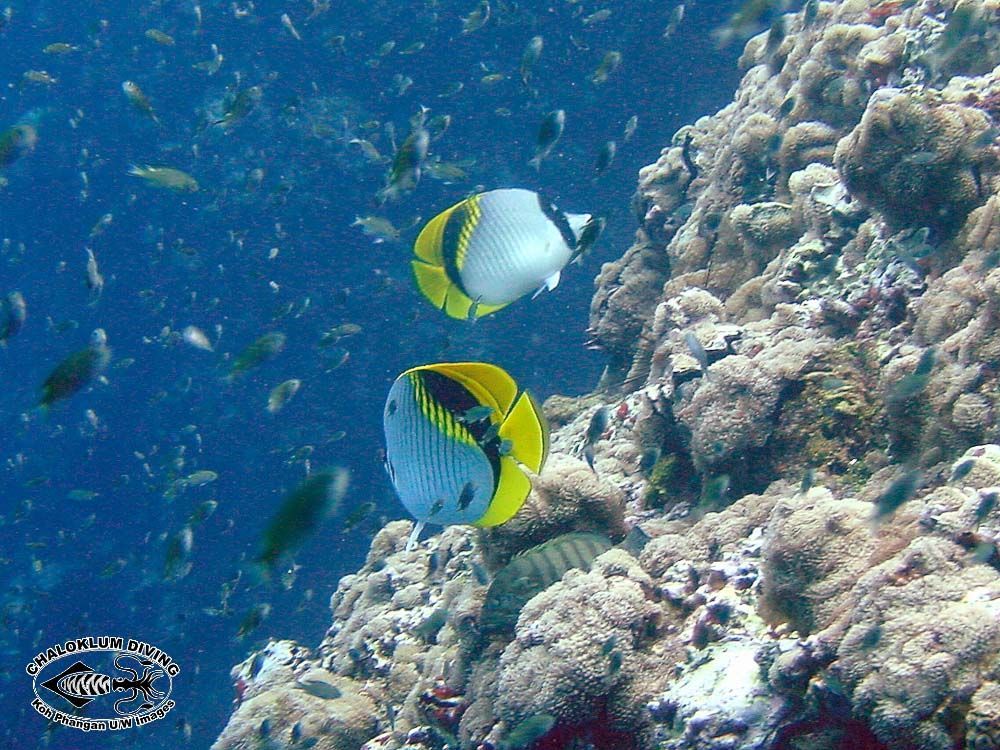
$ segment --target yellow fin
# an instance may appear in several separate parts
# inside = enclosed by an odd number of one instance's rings
[[[464,294],[456,285],[452,284],[449,288],[447,298],[443,310],[450,317],[460,320],[467,320],[469,317],[469,312],[475,302]]]
[[[463,200],[432,218],[424,227],[419,234],[414,245],[414,253],[416,257],[425,262],[443,268],[445,264],[442,245],[445,226],[452,213],[466,201]]]
[[[531,482],[510,455],[500,458],[500,476],[497,489],[485,513],[473,525],[480,527],[487,527],[499,525],[504,523],[514,516],[524,503],[531,489]]]
[[[491,364],[479,362],[463,362],[461,363],[444,363],[425,366],[446,376],[460,384],[473,395],[477,402],[493,409],[497,419],[502,419],[510,409],[517,394],[517,384],[509,374],[501,368]]]
[[[415,260],[411,262],[415,279],[420,292],[438,309],[443,309],[451,284],[443,267],[428,264],[419,260]]]
[[[523,392],[501,425],[499,431],[500,437],[510,441],[511,447],[510,455],[537,474],[541,471],[547,457],[549,446],[549,427],[540,406],[528,392]]]

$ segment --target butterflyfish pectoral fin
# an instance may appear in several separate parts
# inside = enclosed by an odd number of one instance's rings
[[[499,435],[501,439],[510,441],[510,456],[536,474],[540,472],[547,458],[549,447],[549,426],[540,406],[526,390],[521,394],[500,426]]]
[[[545,287],[550,291],[553,291],[558,286],[561,276],[561,271],[558,270],[553,274],[544,280]]]
[[[405,551],[412,551],[417,545],[419,536],[425,525],[424,521],[420,520],[415,523],[406,543]]]
[[[523,504],[531,490],[531,482],[514,459],[509,456],[500,457],[500,473],[496,491],[486,511],[473,525],[484,528],[499,525],[504,523],[514,516]]]

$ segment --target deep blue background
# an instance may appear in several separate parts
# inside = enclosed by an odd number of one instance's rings
[[[258,2],[252,18],[236,19],[226,2],[202,2],[204,24],[197,30],[192,1],[88,2],[20,0],[0,37],[0,129],[24,120],[35,123],[40,137],[34,153],[2,171],[9,182],[0,199],[0,295],[18,289],[28,300],[28,324],[0,353],[0,582],[1,745],[12,749],[42,746],[46,725],[29,706],[31,687],[23,666],[37,651],[70,637],[110,634],[158,644],[182,665],[173,715],[141,730],[101,738],[63,729],[50,734],[51,747],[170,746],[182,738],[180,721],[192,723],[192,746],[208,746],[226,722],[234,695],[228,669],[271,634],[315,646],[329,622],[328,601],[340,576],[357,568],[380,522],[404,516],[380,469],[381,406],[393,377],[409,365],[442,359],[483,358],[502,365],[540,397],[592,388],[604,363],[583,347],[592,282],[601,264],[627,248],[636,225],[629,208],[638,168],[653,161],[678,127],[727,103],[737,82],[736,47],[717,51],[709,36],[732,3],[691,3],[678,33],[666,43],[660,38],[673,4],[639,0],[628,3],[510,3],[481,30],[462,37],[460,21],[475,1],[346,3],[306,23],[309,2]],[[384,215],[403,227],[419,214],[425,221],[478,186],[545,188],[564,210],[605,214],[609,227],[593,256],[566,271],[559,289],[470,325],[448,320],[419,297],[409,278],[410,230],[400,243],[376,244],[350,224],[356,216]],[[299,576],[291,591],[241,578],[227,618],[204,612],[219,605],[220,589],[253,555],[266,520],[306,472],[289,451],[313,444],[312,467],[346,466],[353,475],[346,510],[372,499],[374,516],[345,536],[333,518],[298,552]],[[452,127],[430,150],[447,160],[475,157],[470,182],[448,185],[425,178],[414,193],[379,210],[373,199],[386,174],[344,144],[344,117],[353,136],[364,120],[394,121],[400,140],[419,104],[454,117]],[[35,409],[40,384],[55,364],[82,346],[95,326],[105,328],[115,355],[106,380],[44,414]],[[163,581],[165,535],[176,533],[194,507],[209,497],[219,501],[217,514],[196,530],[191,573],[180,581]],[[229,132],[198,129],[206,109],[215,114],[238,73],[241,87],[260,83],[266,92],[258,109]],[[285,352],[232,384],[224,380],[227,359],[268,330],[286,333]],[[156,190],[125,174],[130,163],[166,164],[192,172],[203,188],[193,195]],[[539,120],[554,107],[567,110],[566,135],[538,175],[528,165]],[[321,332],[341,322],[359,322],[364,332],[343,342],[352,355],[345,367],[324,373]],[[158,338],[165,325],[178,332],[189,324],[223,332],[215,354]],[[530,93],[521,85],[517,65],[526,42],[537,33],[546,41]],[[264,411],[269,389],[293,376],[304,381],[299,395],[277,416]],[[161,129],[129,105],[120,88],[126,78],[140,83],[164,124]],[[270,619],[242,642],[234,638],[243,615],[259,601],[274,605]],[[87,245],[94,249],[107,283],[99,300],[83,285]],[[587,80],[607,50],[622,51],[623,66],[600,88]],[[606,175],[592,180],[595,154],[608,138],[619,141],[618,158]],[[174,481],[200,468],[216,471],[218,482],[168,495]],[[219,73],[209,76],[191,66],[210,57],[213,42],[226,58]],[[52,87],[22,81],[25,69],[45,69],[59,81]],[[175,47],[158,46],[143,35],[152,26],[175,36]],[[52,41],[77,44],[81,51],[61,57],[41,53]],[[605,6],[614,10],[609,20],[585,27],[580,18]],[[374,69],[365,63],[389,39],[398,44]],[[621,130],[631,114],[639,114],[639,131],[624,145]],[[304,39],[297,42],[280,24],[280,13],[289,12]],[[414,78],[402,98],[391,90],[395,72]],[[479,85],[481,76],[500,70],[510,77],[491,89]],[[103,234],[88,240],[91,228],[105,212],[115,217]],[[260,166],[266,173],[259,189],[247,188],[246,172]],[[454,80],[466,85],[455,98],[437,96]],[[411,57],[397,52],[416,39],[427,47]],[[98,493],[89,501],[67,497],[74,488]],[[344,52],[323,42],[344,33]],[[81,170],[89,176],[89,196],[81,199]],[[99,419],[96,431],[84,414],[90,408]],[[101,575],[119,559],[120,573]],[[376,145],[392,154],[384,134]],[[290,302],[294,314],[275,317]]]

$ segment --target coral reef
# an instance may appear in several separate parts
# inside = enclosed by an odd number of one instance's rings
[[[546,402],[553,427],[550,459],[518,516],[494,530],[449,527],[407,553],[408,522],[391,522],[376,535],[364,567],[341,581],[331,601],[334,622],[316,652],[276,640],[234,670],[239,703],[216,748],[254,747],[264,734],[276,748],[315,736],[317,747],[493,750],[522,742],[537,749],[728,750],[865,747],[891,750],[1000,747],[1000,302],[1000,184],[995,130],[1000,124],[1000,37],[995,0],[850,1],[813,3],[783,17],[784,38],[750,38],[742,55],[743,79],[730,105],[681,129],[652,165],[642,169],[633,205],[639,225],[633,245],[601,270],[590,311],[591,345],[607,353],[608,370],[592,394]],[[489,581],[517,554],[572,531],[599,534],[615,545],[587,565],[552,565],[542,590],[507,613],[502,629],[483,621]],[[303,679],[330,683],[339,697],[325,700],[301,689]],[[650,538],[641,551],[622,542],[637,527]],[[599,408],[608,416],[603,432],[587,435]]]

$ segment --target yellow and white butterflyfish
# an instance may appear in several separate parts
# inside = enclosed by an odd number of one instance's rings
[[[525,469],[538,474],[547,458],[550,430],[539,405],[526,390],[521,392],[509,374],[495,365],[477,362],[427,364],[407,370],[395,380],[388,395],[383,414],[386,448],[385,467],[402,504],[417,521],[406,548],[412,548],[424,524],[468,524],[487,527],[505,523],[521,508],[532,486]]]
[[[565,213],[535,191],[514,188],[495,190],[472,195],[437,215],[424,226],[416,240],[412,265],[418,288],[430,302],[454,319],[472,319],[491,314],[529,293],[555,289],[565,266],[583,253],[596,237],[596,233],[586,229],[593,224],[591,215]]]

